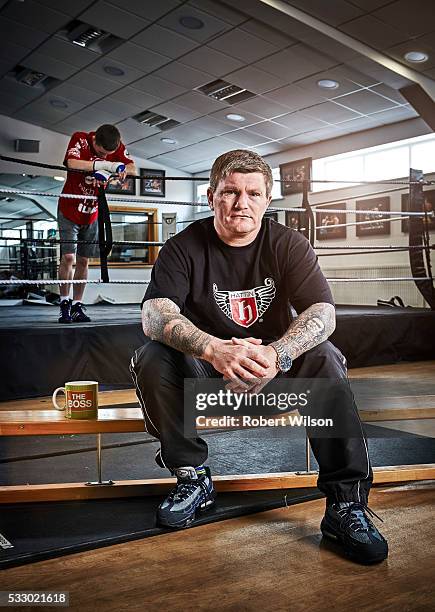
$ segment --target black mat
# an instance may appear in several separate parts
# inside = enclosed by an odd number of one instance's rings
[[[51,306],[26,305],[11,307],[0,307],[0,340],[2,347],[0,355],[0,369],[3,383],[0,388],[0,400],[14,399],[47,395],[67,380],[94,379],[105,385],[131,386],[131,379],[128,367],[133,351],[143,343],[143,334],[140,323],[140,313],[138,305],[94,305],[87,308],[93,322],[86,324],[58,325],[57,320],[57,307]],[[337,327],[331,339],[347,357],[349,368],[416,360],[435,359],[435,312],[418,308],[402,309],[362,306],[337,306]]]
[[[0,518],[0,532],[14,547],[0,550],[0,569],[16,566],[129,541],[136,540],[169,532],[156,526],[155,509],[164,497],[147,497],[104,500],[58,502],[44,502],[24,504],[12,504],[3,506]],[[298,503],[323,497],[317,489],[299,489],[288,492],[280,490],[236,493],[223,493],[218,496],[215,507],[196,521],[195,526]]]

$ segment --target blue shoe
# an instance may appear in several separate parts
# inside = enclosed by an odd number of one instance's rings
[[[70,299],[65,299],[60,302],[60,315],[58,321],[60,323],[65,323],[67,324],[72,322],[71,315],[71,310],[72,300]]]
[[[181,467],[173,470],[177,478],[177,485],[160,505],[157,512],[157,523],[162,526],[173,528],[184,528],[193,522],[197,514],[204,512],[211,508],[215,502],[216,495],[213,486],[209,467],[200,466],[198,467]]]
[[[388,555],[388,543],[375,526],[367,515],[379,517],[365,504],[358,502],[342,502],[328,505],[323,519],[321,523],[321,530],[323,535],[340,543],[346,556],[360,563],[366,564],[377,563],[386,559]]]
[[[77,302],[77,303],[72,305],[71,308],[71,318],[72,322],[77,323],[86,322],[90,322],[91,320],[84,312],[86,309],[81,302]]]

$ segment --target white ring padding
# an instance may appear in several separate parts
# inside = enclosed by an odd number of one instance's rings
[[[15,279],[13,280],[0,280],[0,286],[7,285],[49,285],[72,284],[149,284],[151,281],[120,279],[108,281],[106,282],[99,279],[85,280],[54,280],[50,279],[30,280],[21,280]],[[362,278],[327,278],[327,282],[390,282],[409,281],[434,280],[430,277],[387,277],[374,279]]]

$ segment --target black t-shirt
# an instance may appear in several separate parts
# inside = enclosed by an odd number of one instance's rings
[[[151,281],[145,294],[143,301],[156,298],[168,298],[180,307],[181,313],[200,329],[222,339],[250,337],[261,338],[265,344],[282,337],[292,321],[289,304],[299,313],[318,301],[334,304],[329,286],[318,264],[317,258],[308,240],[301,234],[267,218],[263,218],[261,229],[253,242],[246,246],[237,247],[228,245],[219,238],[214,228],[213,216],[193,223],[180,233],[168,240],[162,248],[152,271]]]

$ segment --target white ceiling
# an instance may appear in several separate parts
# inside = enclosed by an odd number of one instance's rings
[[[336,41],[265,5],[258,0],[158,0],[75,0],[71,2],[52,0],[0,0],[0,113],[66,134],[79,130],[91,130],[103,123],[117,124],[132,154],[190,172],[206,170],[216,155],[232,148],[250,147],[264,155],[415,117],[416,113],[398,91],[407,81],[393,72],[367,59]],[[423,64],[412,66],[435,78],[435,0],[287,0],[288,4],[301,9],[326,23],[406,64],[403,55],[407,50],[425,50],[431,58]],[[122,39],[115,49],[104,56],[68,42],[59,33],[73,18],[103,29]],[[255,97],[235,107],[209,98],[196,89],[218,77],[254,92]],[[47,92],[18,83],[9,74],[17,64],[44,72],[59,82]],[[164,132],[140,124],[131,117],[145,110],[150,110],[179,121],[181,125]],[[180,17],[197,17],[205,25],[196,31],[180,25]],[[326,78],[338,80],[340,87],[329,92],[318,87],[317,80]],[[109,76],[103,69],[108,66],[120,68],[124,73],[119,77]],[[226,117],[229,112],[244,115],[244,123],[232,123]],[[65,102],[66,108],[53,108],[52,100]],[[162,136],[176,140],[176,145],[161,143]]]

